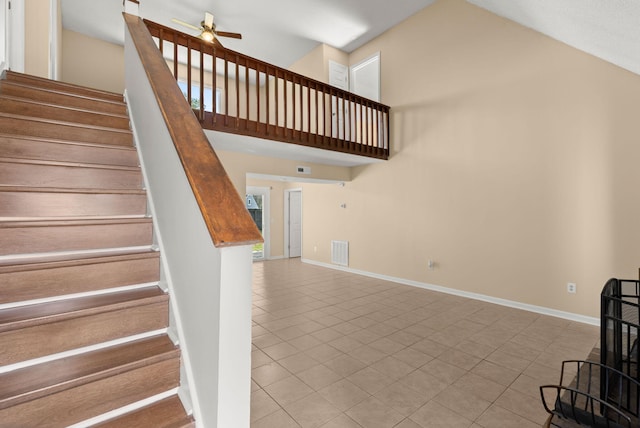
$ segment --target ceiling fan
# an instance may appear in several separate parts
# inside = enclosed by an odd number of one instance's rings
[[[205,17],[199,27],[175,18],[171,20],[178,24],[195,30],[200,31],[200,38],[207,42],[213,42],[218,37],[226,37],[238,39],[242,38],[242,34],[222,31],[217,31],[214,21],[214,17],[210,12],[205,12]]]

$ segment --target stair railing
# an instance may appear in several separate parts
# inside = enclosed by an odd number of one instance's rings
[[[144,20],[159,49],[167,61],[174,77],[178,82],[204,128],[209,129],[382,159],[389,159],[389,107],[379,103],[293,72],[225,48],[218,43],[207,43],[200,39],[148,20]]]
[[[251,351],[251,298],[252,244],[263,241],[260,233],[210,144],[202,128],[182,94],[142,20],[132,14],[125,14],[125,66],[126,98],[136,145],[139,153],[154,223],[155,238],[161,249],[162,275],[161,285],[171,292],[172,326],[179,338],[184,366],[180,395],[184,402],[191,402],[198,426],[249,428]]]

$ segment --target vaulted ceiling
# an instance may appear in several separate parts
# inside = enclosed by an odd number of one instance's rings
[[[319,44],[324,43],[350,52],[422,9],[437,1],[463,1],[457,0],[232,0],[141,0],[140,13],[145,18],[195,34],[196,32],[172,23],[171,17],[198,25],[206,10],[214,13],[218,30],[243,33],[243,40],[222,39],[224,45],[232,49],[286,68]],[[640,0],[465,0],[473,4],[636,73],[640,75]],[[61,0],[63,27],[97,38],[119,44],[123,44],[122,0]]]

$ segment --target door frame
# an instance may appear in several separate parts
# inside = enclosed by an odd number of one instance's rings
[[[381,73],[380,69],[381,65],[380,60],[380,52],[377,52],[350,67],[349,74],[350,89],[352,92],[380,103],[381,82],[380,73]],[[375,94],[362,94],[357,90],[358,80],[358,74],[361,70],[369,73],[373,72],[377,80],[375,89]]]
[[[264,240],[263,249],[263,256],[262,260],[268,260],[270,257],[270,219],[271,215],[270,210],[270,187],[252,186],[246,186],[245,194],[257,194],[263,196],[263,210],[262,235]]]
[[[4,26],[6,47],[4,68],[18,72],[24,72],[25,52],[25,35],[24,31],[25,23],[25,9],[24,0],[5,0],[3,4],[6,13],[5,16],[6,21]],[[11,5],[9,10],[9,2]]]
[[[284,244],[284,258],[290,258],[289,243],[290,245],[289,236],[289,220],[290,200],[289,195],[293,192],[300,192],[300,199],[301,201],[300,206],[301,214],[300,212],[301,226],[301,251],[303,238],[302,230],[303,216],[302,217],[303,195],[302,188],[292,188],[290,189],[285,189],[284,192]]]

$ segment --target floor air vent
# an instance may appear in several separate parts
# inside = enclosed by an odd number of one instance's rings
[[[348,251],[349,241],[331,241],[331,263],[344,266],[348,266]]]

